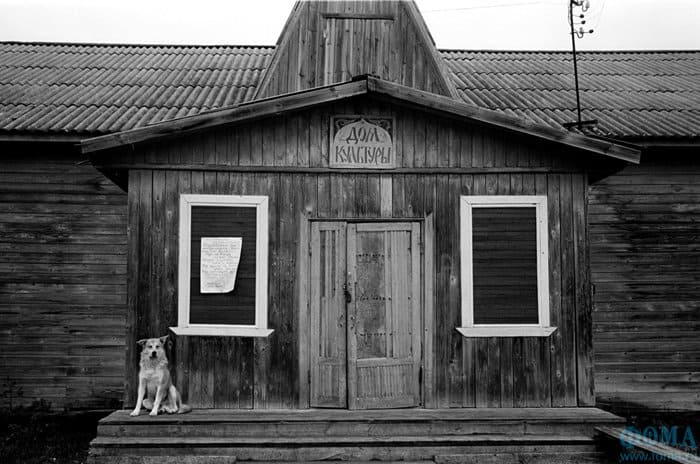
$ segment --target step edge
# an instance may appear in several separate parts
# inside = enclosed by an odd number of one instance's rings
[[[337,437],[313,437],[314,439],[300,439],[296,437],[262,438],[251,438],[203,437],[174,438],[166,437],[155,437],[159,439],[140,440],[117,438],[97,437],[90,443],[90,447],[144,447],[173,446],[178,447],[195,445],[202,446],[214,446],[227,445],[239,447],[244,446],[282,446],[286,445],[301,446],[314,446],[355,445],[371,446],[385,444],[392,444],[397,445],[406,444],[410,445],[450,443],[509,443],[522,444],[526,443],[547,444],[584,444],[595,443],[595,438],[581,435],[563,436],[541,435],[482,435],[476,434],[463,436],[458,435],[448,436],[414,437],[409,436]]]

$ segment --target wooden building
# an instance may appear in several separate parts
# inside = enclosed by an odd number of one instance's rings
[[[89,165],[71,142],[59,139],[47,142],[34,140],[35,135],[23,141],[9,135],[10,140],[0,142],[0,270],[0,357],[2,393],[6,399],[5,407],[27,406],[42,400],[56,410],[117,408],[122,404],[123,389],[126,304],[126,196],[123,191]]]
[[[278,97],[229,110],[177,121],[176,139],[170,138],[171,122],[88,141],[83,145],[99,168],[117,180],[128,178],[130,238],[128,284],[130,334],[127,394],[132,397],[137,365],[137,339],[174,330],[182,379],[199,398],[189,400],[201,408],[233,404],[259,408],[318,405],[333,397],[337,407],[346,407],[345,386],[351,391],[352,362],[344,346],[392,358],[388,347],[396,342],[405,370],[402,375],[415,406],[572,406],[593,404],[590,307],[585,222],[587,167],[593,157],[598,165],[637,157],[633,150],[571,134],[542,131],[485,113],[436,95],[366,76],[355,81]],[[259,248],[243,249],[240,274],[243,303],[220,301],[211,310],[199,292],[198,237],[232,233],[225,224],[241,222]],[[392,130],[392,167],[331,167],[342,157],[331,127],[337,119],[359,120],[371,133],[373,121],[387,121]],[[471,278],[485,289],[481,295],[464,281],[461,262],[468,258],[465,240],[476,240],[478,233],[490,236],[489,223],[498,221],[499,207],[514,218],[502,220],[501,239],[473,249],[473,263],[503,262]],[[466,316],[467,293],[496,306],[494,315]],[[478,206],[496,216],[481,216],[483,231],[465,238],[465,222]],[[247,201],[268,210],[262,222],[252,210],[245,220],[220,208],[246,209]],[[270,257],[266,289],[256,288],[265,277],[255,273],[260,249]],[[338,391],[320,391],[315,376],[337,378],[331,386]],[[510,303],[517,295],[528,300],[526,317]],[[375,384],[368,391],[390,396],[388,385]],[[513,280],[510,295],[490,289]],[[269,245],[253,232],[268,228]],[[493,375],[489,382],[476,382],[476,373]],[[199,327],[209,324],[230,324],[232,328]],[[236,362],[225,361],[225,353],[236,353]],[[518,253],[521,246],[533,247],[523,257]],[[234,317],[224,308],[230,306],[242,314]],[[225,380],[234,377],[237,383],[231,390]],[[209,365],[215,358],[224,361],[222,367]],[[182,253],[183,243],[191,244],[191,253]],[[371,319],[356,322],[360,312]],[[383,374],[365,380],[378,383]],[[538,254],[549,258],[538,264]]]
[[[307,408],[366,410],[406,408],[507,408],[503,421],[524,421],[529,408],[571,408],[562,423],[576,421],[578,408],[595,406],[586,214],[588,174],[639,162],[639,151],[619,144],[536,125],[460,103],[414,4],[410,2],[297,3],[251,103],[83,141],[82,146],[96,167],[128,191],[126,405],[133,405],[137,376],[137,340],[172,332],[177,383],[192,407],[288,411],[286,419]],[[453,434],[443,443],[392,450],[393,439],[436,440],[426,423],[417,432],[355,436],[356,447],[341,446],[337,452],[346,458],[368,458],[362,447],[378,438],[383,445],[369,457],[422,458],[470,448]],[[109,460],[113,454],[130,453],[136,422],[122,424],[123,433],[99,435],[93,446],[95,458]],[[318,444],[305,442],[305,423],[288,436],[279,459],[318,459]],[[246,446],[235,440],[224,447],[240,459],[265,459],[265,431]],[[225,265],[236,269],[231,286],[209,274],[234,239],[240,256]],[[589,408],[602,424],[616,421],[601,411]],[[405,415],[386,413],[402,429]],[[105,422],[122,421],[127,412],[117,412]],[[213,446],[212,436],[204,434],[203,444]],[[195,427],[187,436],[203,434]],[[572,438],[558,431],[549,435]]]
[[[22,191],[12,190],[6,209],[38,223],[69,214],[74,249],[43,244],[60,258],[52,269],[51,253],[16,269],[20,272],[73,270],[46,279],[58,293],[29,291],[27,281],[3,282],[2,295],[12,295],[4,307],[19,327],[33,328],[27,313],[41,305],[36,317],[90,333],[91,341],[15,332],[18,347],[35,336],[55,345],[57,359],[66,355],[57,345],[126,347],[126,355],[102,351],[84,382],[125,377],[124,407],[134,406],[139,339],[171,333],[171,365],[178,387],[196,412],[188,416],[130,419],[123,410],[104,420],[92,451],[96,461],[161,452],[173,443],[186,444],[195,455],[236,455],[240,460],[399,459],[490,453],[565,453],[572,462],[594,452],[592,437],[595,424],[618,424],[620,419],[595,408],[596,403],[647,403],[669,408],[697,408],[697,290],[693,279],[698,262],[695,221],[680,212],[695,212],[696,161],[679,154],[672,163],[646,146],[641,166],[639,140],[611,141],[609,137],[577,133],[466,103],[455,72],[436,48],[413,2],[301,2],[297,3],[274,50],[270,50],[250,95],[220,109],[180,117],[81,141],[82,155],[66,148],[66,171],[51,178],[23,161],[28,152],[40,159],[39,145],[13,140],[13,156],[3,160],[32,179],[85,179],[86,186],[54,180],[49,188],[72,195],[70,204],[19,204]],[[233,291],[207,294],[202,262],[215,239],[229,247],[233,238],[242,238]],[[671,372],[680,388],[673,400],[648,401],[668,373],[657,366],[668,358],[679,363]],[[648,350],[657,339],[682,341],[683,350]],[[692,136],[664,149],[691,152]],[[616,391],[617,385],[641,384],[646,393]],[[649,339],[639,339],[648,320],[658,325]],[[113,185],[89,166],[72,164],[86,157]],[[29,259],[28,243],[15,257]],[[88,215],[99,215],[102,224],[95,228]],[[660,335],[661,327],[685,328]],[[660,280],[654,277],[660,268],[670,271]],[[49,143],[51,162],[59,157]],[[631,372],[619,367],[633,360]]]

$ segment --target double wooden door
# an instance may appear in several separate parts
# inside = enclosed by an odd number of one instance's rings
[[[421,325],[421,283],[420,226],[416,223],[369,223],[313,222],[311,233],[310,300],[310,406],[361,409],[414,407],[420,404]]]

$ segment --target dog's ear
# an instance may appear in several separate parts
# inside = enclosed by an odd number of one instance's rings
[[[169,337],[169,335],[166,335],[159,338],[159,339],[163,345],[164,346],[165,346],[167,341],[168,341]]]
[[[142,339],[135,342],[141,347],[143,347],[146,343],[148,339]]]

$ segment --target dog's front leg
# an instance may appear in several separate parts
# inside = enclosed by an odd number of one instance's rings
[[[137,402],[135,408],[130,415],[133,416],[138,416],[140,413],[142,407],[143,401],[146,391],[145,383],[143,379],[139,377],[138,391],[137,396]]]
[[[151,416],[157,416],[161,403],[163,399],[167,392],[167,390],[162,387],[162,383],[159,383],[157,389],[154,401],[152,411],[148,414]]]

